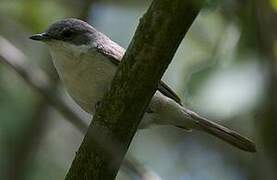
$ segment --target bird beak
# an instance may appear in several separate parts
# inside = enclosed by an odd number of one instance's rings
[[[42,33],[40,34],[35,34],[29,37],[30,39],[38,41],[46,41],[51,39],[49,35],[46,33]]]

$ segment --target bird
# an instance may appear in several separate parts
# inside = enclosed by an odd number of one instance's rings
[[[61,80],[69,94],[83,110],[93,115],[96,111],[97,105],[102,99],[104,95],[109,89],[117,68],[121,61],[126,50],[104,34],[98,31],[92,26],[86,22],[75,18],[66,18],[53,23],[42,33],[31,35],[30,39],[43,42],[49,47],[50,53],[55,67]],[[199,115],[195,112],[183,106],[181,101],[177,94],[165,83],[161,80],[158,85],[156,90],[141,121],[140,128],[148,127],[153,124],[162,125],[170,125],[187,130],[198,130],[213,135],[230,144],[242,150],[249,152],[256,152],[256,146],[251,140],[230,129]]]

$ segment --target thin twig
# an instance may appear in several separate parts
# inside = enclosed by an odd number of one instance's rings
[[[56,92],[53,92],[53,86],[50,82],[47,75],[38,67],[32,64],[26,62],[26,58],[24,54],[18,49],[5,39],[0,36],[0,60],[4,63],[9,66],[19,74],[25,81],[31,87],[41,94],[47,101],[65,116],[68,121],[76,127],[82,132],[85,133],[87,128],[87,124],[75,113],[70,109],[62,99],[58,96]]]

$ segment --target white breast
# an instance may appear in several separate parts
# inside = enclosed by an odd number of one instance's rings
[[[50,49],[54,63],[59,75],[63,82],[67,90],[74,100],[87,112],[92,113],[95,111],[95,104],[103,97],[104,93],[108,91],[111,82],[114,76],[116,70],[116,66],[106,57],[99,53],[86,46],[76,46],[63,43],[57,47],[57,45],[53,46],[50,45]]]

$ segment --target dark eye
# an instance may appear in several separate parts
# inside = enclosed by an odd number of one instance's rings
[[[73,32],[68,30],[62,32],[62,37],[67,39],[72,37],[73,36]]]

